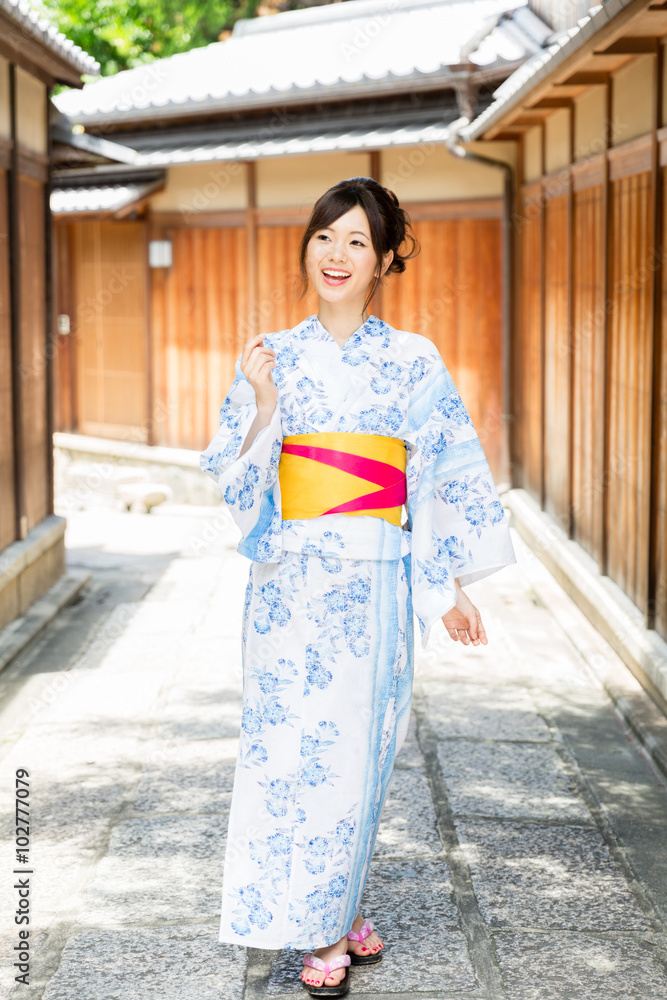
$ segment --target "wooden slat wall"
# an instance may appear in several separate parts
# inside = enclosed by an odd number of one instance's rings
[[[302,300],[298,298],[298,250],[304,226],[259,226],[258,231],[257,247],[258,259],[258,299],[256,305],[258,316],[258,331],[276,331],[291,328],[308,316],[316,312],[318,307],[317,297],[310,289]]]
[[[189,448],[202,451],[217,428],[219,408],[234,377],[234,365],[248,336],[247,301],[246,231],[243,227],[179,228],[152,231],[152,238],[172,240],[174,265],[168,269],[152,269],[151,275],[154,436],[154,444]],[[270,322],[266,330],[276,328]]]
[[[0,551],[15,540],[15,524],[14,465],[12,422],[11,339],[11,323],[9,269],[8,194],[7,187],[8,179],[6,170],[0,170],[0,426],[2,430],[0,437]]]
[[[572,380],[573,406],[572,489],[573,537],[601,564],[603,557],[603,509],[605,490],[604,459],[604,436],[601,432],[601,417],[604,413],[604,337],[605,333],[604,298],[604,258],[602,205],[603,191],[599,184],[574,193],[573,283]]]
[[[19,180],[20,241],[21,351],[20,367],[23,450],[27,530],[34,528],[51,510],[48,480],[47,403],[46,317],[45,312],[45,263],[44,254],[45,226],[44,187],[42,183],[22,175]]]
[[[541,503],[542,480],[542,443],[541,434],[543,415],[542,384],[542,326],[541,305],[542,283],[542,235],[543,213],[540,196],[528,191],[522,197],[520,219],[521,225],[517,247],[518,259],[517,271],[520,276],[517,289],[519,300],[515,355],[513,359],[514,391],[515,485],[523,488]]]
[[[652,308],[650,270],[645,264],[650,260],[649,213],[652,209],[650,173],[644,172],[613,181],[611,187],[612,209],[612,235],[611,311],[609,327],[610,377],[608,390],[610,394],[608,519],[608,575],[619,584],[641,610],[646,610],[648,602],[648,554],[650,498],[650,413],[652,370],[651,351]]]
[[[53,369],[54,389],[54,431],[72,431],[76,426],[75,374],[75,361],[74,357],[75,337],[58,333],[56,323],[59,314],[69,315],[72,322],[75,308],[72,298],[72,264],[70,252],[71,232],[71,223],[57,222],[53,226],[53,236],[54,328],[53,332],[54,344]]]
[[[140,222],[116,222],[93,220],[73,223],[73,276],[76,307],[75,320],[76,347],[79,357],[77,376],[78,428],[82,433],[129,440],[146,441],[148,437],[146,353],[146,278],[147,268],[144,224]]]
[[[570,355],[568,320],[569,247],[568,228],[568,196],[563,194],[546,201],[544,209],[545,241],[544,298],[544,467],[545,509],[559,520],[565,530],[569,531],[570,478],[569,471]]]
[[[421,245],[421,253],[408,263],[404,274],[389,277],[382,293],[382,304],[378,314],[394,327],[422,334],[434,342],[450,372],[473,421],[493,473],[498,480],[505,475],[506,455],[502,422],[502,345],[501,232],[499,219],[463,219],[417,220],[413,223],[414,232]]]

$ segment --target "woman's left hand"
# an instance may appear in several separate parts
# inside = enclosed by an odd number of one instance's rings
[[[474,645],[483,644],[488,644],[486,633],[482,621],[480,613],[457,583],[457,592],[458,598],[456,604],[442,618],[443,623],[453,641],[460,641],[467,646],[471,641]]]

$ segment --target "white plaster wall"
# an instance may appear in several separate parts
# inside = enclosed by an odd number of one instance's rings
[[[395,192],[400,201],[458,200],[486,197],[500,197],[503,192],[503,173],[501,169],[473,162],[452,155],[442,143],[383,150],[381,156],[381,183]],[[493,152],[490,143],[471,143],[470,146],[484,154],[499,158],[506,158],[513,155],[510,150],[511,143],[496,143]]]
[[[654,93],[653,78],[654,56],[647,54],[636,57],[612,76],[612,122],[611,145],[617,145],[651,130],[654,110]]]
[[[182,212],[188,214],[226,210],[238,210],[246,207],[246,163],[233,161],[214,163],[173,166],[168,168],[165,188],[151,199],[151,210],[156,211]]]
[[[543,173],[541,144],[542,140],[542,130],[540,126],[535,126],[527,131],[524,136],[524,157],[523,168],[524,180],[529,181],[533,181],[541,177]]]
[[[340,153],[336,152],[299,156],[273,157],[258,160],[256,169],[257,187],[256,198],[258,208],[287,206],[310,209],[324,192],[339,181],[354,176],[370,176],[370,153]]]
[[[579,160],[603,152],[605,148],[605,84],[591,86],[574,101],[574,159]]]
[[[47,90],[46,85],[18,66],[16,71],[17,95],[17,138],[21,144],[34,151],[46,154],[47,148],[47,133],[46,112]]]
[[[547,174],[567,167],[570,162],[570,142],[569,138],[570,120],[570,111],[565,107],[554,112],[547,117],[545,123],[545,169]]]

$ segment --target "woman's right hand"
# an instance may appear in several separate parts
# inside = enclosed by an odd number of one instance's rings
[[[256,395],[256,403],[258,411],[273,412],[278,394],[271,372],[275,365],[276,352],[269,348],[262,345],[266,334],[262,333],[249,340],[243,348],[240,366],[241,370],[252,386]]]

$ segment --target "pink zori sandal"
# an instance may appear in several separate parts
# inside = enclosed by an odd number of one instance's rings
[[[329,976],[331,972],[339,968],[349,966],[351,962],[350,955],[346,954],[335,958],[330,963],[326,963],[318,957],[309,953],[304,956],[303,961],[304,966],[313,968],[324,973],[323,985],[319,986],[311,985],[301,978],[301,985],[312,995],[317,996],[338,997],[343,996],[349,991],[349,972],[346,968],[345,976],[338,985],[332,986],[324,985],[324,980]]]
[[[382,959],[382,949],[375,953],[371,953],[365,956],[359,955],[354,952],[349,952],[352,965],[369,965],[379,963]],[[348,940],[354,941],[363,942],[374,929],[374,924],[369,920],[365,920],[359,932],[350,931],[347,935]]]

